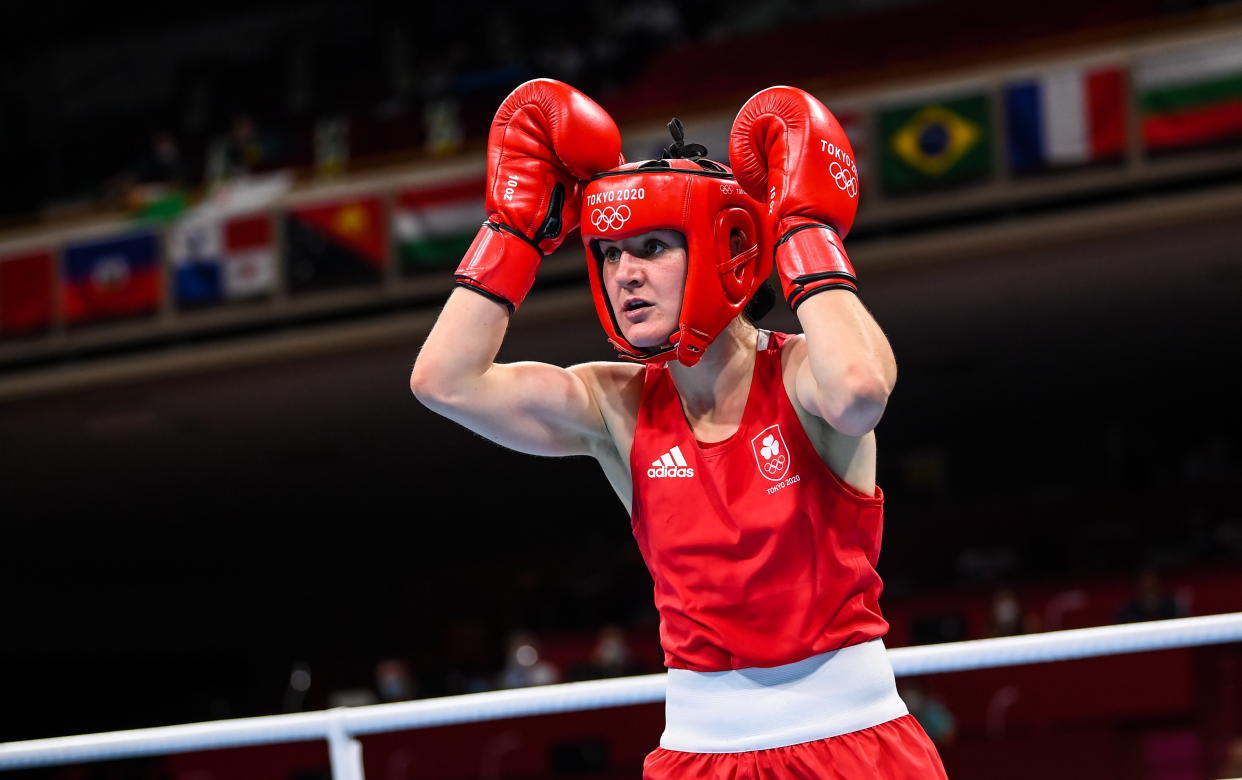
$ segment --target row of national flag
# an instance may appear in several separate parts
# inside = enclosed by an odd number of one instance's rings
[[[46,331],[57,320],[70,326],[153,314],[168,304],[182,311],[271,296],[281,289],[294,294],[382,283],[391,257],[403,276],[453,266],[465,251],[484,216],[482,174],[402,189],[394,193],[387,210],[379,193],[369,193],[286,207],[279,206],[292,181],[275,177],[226,188],[167,228],[129,228],[114,235],[0,253],[0,336]],[[1151,155],[1242,141],[1242,39],[1143,55],[1128,68],[1118,65],[1059,67],[1004,82],[999,93],[984,91],[935,94],[896,103],[879,101],[864,111],[838,110],[838,116],[853,144],[864,185],[892,196],[914,196],[990,179],[999,162],[1017,176],[1122,160],[1132,144],[1130,128],[1138,128],[1137,143]],[[723,156],[727,128],[704,126],[704,134]],[[693,141],[696,127],[691,121],[686,130]]]
[[[380,195],[371,193],[289,207],[273,213],[270,201],[288,189],[271,192],[264,198],[244,197],[206,204],[166,228],[129,226],[124,232],[39,248],[0,252],[0,337],[47,331],[57,319],[70,326],[153,315],[168,302],[178,310],[197,310],[237,301],[268,298],[282,288],[293,295],[383,283],[390,257],[395,257],[403,274],[411,275],[459,260],[483,219],[484,182],[481,174],[452,184],[405,188],[394,195],[390,219]]]
[[[938,96],[877,108],[877,146],[881,152],[872,179],[888,195],[919,193],[991,178],[998,159],[1018,175],[1121,160],[1129,147],[1132,110],[1142,149],[1157,155],[1178,150],[1242,142],[1242,40],[1232,40],[1139,57],[1131,68],[1109,65],[1052,68],[1025,78],[1005,81],[998,112],[993,110],[992,96],[982,91]]]

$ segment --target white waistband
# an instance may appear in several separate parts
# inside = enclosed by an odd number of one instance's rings
[[[666,728],[659,743],[664,749],[701,753],[728,753],[775,748],[836,736],[875,726],[909,713],[898,694],[892,669],[881,638],[777,667],[743,669],[721,672],[700,672],[678,669],[669,669],[666,705]]]

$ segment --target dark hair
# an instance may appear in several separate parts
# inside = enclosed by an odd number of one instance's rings
[[[769,281],[765,281],[756,291],[746,305],[743,314],[752,324],[757,322],[769,313],[775,305],[776,299],[776,293]]]

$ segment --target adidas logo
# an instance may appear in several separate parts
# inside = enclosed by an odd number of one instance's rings
[[[678,446],[674,446],[671,450],[652,462],[652,467],[648,469],[647,475],[652,478],[675,477],[693,477],[695,473],[693,468],[689,468],[688,464]]]

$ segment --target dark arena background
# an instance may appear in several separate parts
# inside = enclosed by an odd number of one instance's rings
[[[650,583],[621,506],[592,461],[532,459],[494,446],[424,409],[408,390],[409,369],[451,285],[451,273],[483,216],[486,131],[498,103],[521,81],[546,75],[582,88],[618,120],[628,160],[654,156],[674,115],[721,160],[734,114],[757,89],[788,83],[812,92],[837,114],[852,138],[861,173],[861,215],[846,243],[859,271],[861,297],[893,344],[900,378],[877,434],[886,523],[881,569],[889,648],[1242,610],[1242,3],[1183,0],[1011,3],[922,0],[751,3],[657,0],[461,5],[260,2],[137,8],[46,2],[0,32],[0,517],[0,742],[372,704],[662,670]],[[1242,775],[1242,646],[1236,643],[898,680],[956,780],[1060,778],[1214,779]],[[373,735],[361,739],[368,778],[632,778],[660,737],[663,707],[655,704]],[[577,235],[545,262],[532,295],[513,320],[500,359],[570,363],[612,359],[590,299]],[[7,771],[13,780],[305,780],[330,777],[326,742],[312,741]],[[762,326],[799,329],[781,303]]]

